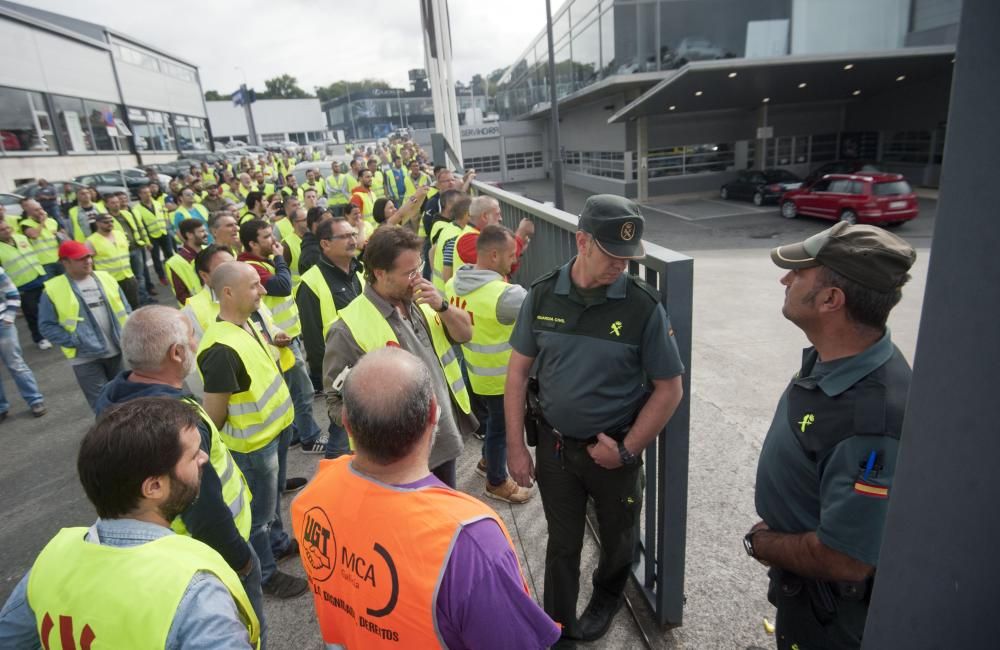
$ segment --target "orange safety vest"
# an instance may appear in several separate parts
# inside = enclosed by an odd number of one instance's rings
[[[495,512],[476,498],[449,488],[433,486],[403,491],[362,476],[350,467],[351,456],[321,462],[315,477],[291,505],[292,523],[312,592],[324,643],[352,648],[443,648],[436,619],[436,589],[448,564],[454,541],[463,527],[486,518],[494,520],[514,549],[506,528]]]

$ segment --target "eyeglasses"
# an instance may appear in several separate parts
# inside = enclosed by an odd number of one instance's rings
[[[327,238],[328,241],[344,239],[356,239],[359,235],[359,233],[355,231],[349,233],[338,235],[333,235]]]
[[[407,278],[410,282],[422,276],[422,272],[425,266],[425,262],[421,262],[421,263],[416,269],[412,271],[407,274]]]

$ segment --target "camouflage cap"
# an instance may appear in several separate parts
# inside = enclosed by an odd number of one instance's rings
[[[852,225],[842,222],[801,242],[778,247],[771,251],[772,261],[781,268],[796,269],[824,266],[866,287],[883,292],[892,291],[902,285],[916,258],[916,252],[905,240],[877,226],[865,225]]]

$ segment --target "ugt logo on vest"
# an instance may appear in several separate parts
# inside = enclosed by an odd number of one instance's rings
[[[59,615],[59,621],[60,647],[64,650],[90,650],[97,636],[88,624],[84,625],[79,638],[79,645],[77,647],[74,632],[74,622],[72,616]],[[52,616],[47,612],[43,618],[40,637],[45,650],[50,649],[50,636],[55,626]]]
[[[303,549],[307,561],[312,569],[311,576],[318,581],[325,581],[332,575],[336,562],[336,541],[328,518],[323,510],[318,507],[314,507],[305,513],[305,521],[303,531]]]

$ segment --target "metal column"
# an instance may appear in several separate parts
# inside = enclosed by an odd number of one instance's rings
[[[637,118],[636,123],[636,133],[637,145],[636,149],[637,159],[637,198],[639,202],[644,202],[648,200],[649,186],[648,159],[648,117],[642,116]],[[626,185],[630,179],[626,178]]]
[[[997,505],[1000,483],[997,461],[1000,456],[1000,427],[994,407],[997,399],[996,365],[1000,357],[1000,339],[997,335],[1000,306],[995,299],[1000,285],[1000,225],[991,188],[997,175],[996,143],[1000,141],[1000,127],[994,111],[983,108],[1000,104],[1000,51],[995,40],[1000,24],[1000,4],[993,0],[964,0],[962,11],[950,106],[939,203],[917,349],[897,471],[891,489],[889,511],[863,647],[867,649],[996,648],[998,639],[997,604],[1000,600],[1000,562],[997,555],[1000,526]]]

